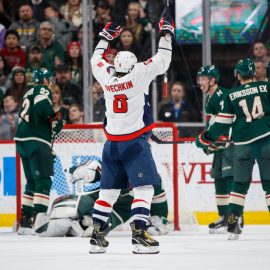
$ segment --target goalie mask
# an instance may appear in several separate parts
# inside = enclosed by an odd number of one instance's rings
[[[121,73],[128,73],[132,70],[134,66],[137,62],[137,57],[132,52],[126,51],[121,51],[119,52],[118,52],[114,61],[114,64],[116,72]]]

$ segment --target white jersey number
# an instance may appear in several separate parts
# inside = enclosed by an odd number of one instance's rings
[[[114,98],[113,105],[113,109],[115,113],[126,113],[128,110],[128,105],[127,101],[128,99],[126,95],[122,94],[118,95],[115,95]]]
[[[30,121],[28,112],[30,105],[30,101],[27,97],[26,100],[25,98],[22,104],[22,107],[23,109],[21,113],[20,112],[20,117],[26,121],[27,122],[29,122]]]
[[[264,113],[261,101],[261,99],[259,96],[255,96],[257,97],[254,97],[254,100],[251,115],[248,109],[247,103],[245,99],[240,101],[239,104],[239,106],[241,106],[246,117],[246,122],[252,122],[253,119],[255,119],[263,117],[265,113]]]

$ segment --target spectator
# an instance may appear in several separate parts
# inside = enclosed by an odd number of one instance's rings
[[[8,8],[4,5],[3,1],[0,1],[0,24],[4,25],[5,28],[8,29],[12,22],[12,18],[11,17],[8,13]],[[9,3],[11,2],[13,1],[9,1]]]
[[[63,123],[64,124],[66,124],[68,121],[68,110],[61,105],[63,105],[62,94],[60,87],[56,84],[55,84],[51,86],[50,89],[52,93],[52,97],[53,107],[54,111],[56,112],[60,111],[62,115]]]
[[[0,88],[5,92],[8,87],[9,89],[10,85],[10,78],[9,73],[10,75],[10,69],[4,58],[3,59],[0,55]]]
[[[33,18],[37,21],[41,22],[45,21],[45,16],[44,12],[45,8],[49,5],[49,2],[46,0],[31,0],[30,5],[32,6],[33,12]]]
[[[66,4],[61,6],[60,11],[60,12],[66,20],[73,24],[75,27],[79,27],[82,23],[82,18],[83,14],[81,0],[68,0],[68,1]]]
[[[10,68],[12,68],[15,66],[19,66],[24,67],[26,63],[26,54],[19,44],[19,39],[20,39],[18,34],[17,31],[13,30],[8,30],[6,33],[4,41],[4,46],[5,47],[0,50],[0,54],[7,62]]]
[[[79,42],[72,41],[74,42],[69,43],[67,47],[66,58],[65,63],[67,63],[71,71],[72,77],[72,83],[79,84],[77,85],[82,85],[82,74],[83,76],[82,69],[82,58],[80,44]]]
[[[138,2],[130,2],[128,6],[126,21],[125,26],[130,29],[134,32],[136,43],[140,44],[144,43],[149,36],[149,32],[150,32],[152,27],[143,10]]]
[[[120,24],[124,21],[125,17],[125,12],[126,12],[129,1],[109,0],[107,0],[108,3],[110,7],[110,13],[113,21],[116,22],[120,23]]]
[[[106,108],[105,106],[105,102],[102,89],[100,85],[96,80],[93,85],[92,94],[92,98],[94,107],[93,112],[93,121],[96,122],[103,122],[105,115]]]
[[[0,116],[0,140],[9,140],[13,139],[15,134],[18,123],[19,118],[18,115],[18,104],[15,100],[14,97],[9,95],[4,98],[4,109],[2,112]]]
[[[54,39],[59,42],[62,46],[64,48],[66,48],[68,43],[72,40],[72,36],[74,28],[73,29],[71,25],[67,20],[63,19],[62,15],[60,14],[59,9],[55,3],[51,2],[49,6],[45,8],[45,19],[50,22],[54,26],[55,32],[55,37]]]
[[[110,12],[110,8],[109,4],[105,1],[99,1],[96,6],[96,15],[93,24],[93,29],[94,33],[96,33],[94,40],[94,48],[95,46],[99,40],[99,38],[97,34],[98,33],[102,30],[106,23],[110,21],[111,19]]]
[[[258,41],[254,43],[253,48],[253,57],[254,59],[258,59],[263,60],[267,65],[269,61],[268,56],[268,52],[266,47],[264,43],[260,41]]]
[[[69,109],[69,124],[81,124],[85,123],[83,122],[83,118],[84,114],[82,108],[79,104],[72,104]]]
[[[53,37],[55,30],[53,26],[50,22],[46,21],[42,23],[41,23],[39,32],[40,34],[40,39],[37,44],[42,48],[44,63],[46,68],[51,71],[54,71],[55,67],[64,61],[64,52],[63,48],[59,42],[58,41],[54,41]]]
[[[159,111],[159,117],[158,117],[160,121],[169,122],[189,122],[196,121],[196,116],[194,115],[194,111],[190,104],[185,100],[185,96],[186,92],[184,83],[178,81],[173,83],[171,89],[170,94],[171,92],[171,98],[169,102],[161,106],[160,110]],[[182,137],[190,136],[190,130],[188,129],[182,129],[181,128],[180,133]]]
[[[13,96],[16,103],[19,104],[21,103],[23,97],[27,91],[26,80],[25,69],[19,66],[15,66],[12,70],[11,86],[7,90],[5,94],[5,96]]]
[[[45,66],[43,60],[42,48],[39,45],[35,44],[30,48],[28,56],[28,62],[27,62],[25,70],[26,70],[27,86],[29,88],[33,87],[35,83],[34,84],[33,75],[34,70],[38,69],[45,68]]]
[[[140,51],[141,51],[137,43],[136,44],[135,36],[132,30],[127,28],[126,28],[121,32],[119,42],[117,45],[117,50],[120,51],[129,51],[135,54],[139,60],[141,60],[139,56]]]
[[[258,81],[268,81],[268,79],[266,75],[266,65],[264,61],[259,59],[258,59],[254,61],[256,69],[255,80]]]
[[[82,90],[78,85],[74,84],[71,82],[72,78],[71,70],[67,64],[61,64],[56,67],[56,81],[59,86],[60,86],[62,93],[63,97],[63,101],[65,104],[67,103],[71,104],[76,103],[82,106],[82,100],[83,94]]]
[[[39,23],[35,20],[33,18],[33,11],[31,5],[27,3],[25,3],[20,6],[19,11],[19,20],[15,22],[13,22],[9,28],[9,30],[16,30],[20,37],[20,44],[24,50],[29,49],[37,40],[37,36],[39,27]]]

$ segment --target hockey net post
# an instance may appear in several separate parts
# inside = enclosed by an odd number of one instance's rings
[[[50,199],[50,203],[59,196],[72,193],[72,188],[63,171],[69,167],[78,164],[87,160],[101,158],[103,146],[106,140],[103,130],[103,125],[98,123],[93,124],[71,125],[65,125],[62,131],[55,137],[54,144],[54,151],[57,155],[54,167],[55,174],[53,178],[53,184]],[[153,134],[158,140],[149,139],[152,149],[153,155],[165,189],[169,206],[169,213],[174,224],[174,230],[180,230],[179,213],[179,198],[178,175],[178,145],[172,142],[178,141],[178,131],[176,126],[172,123],[157,123],[154,124]],[[25,178],[18,153],[16,156],[17,178],[17,225],[19,221],[21,212],[21,196],[25,182]],[[162,142],[167,142],[163,146]]]

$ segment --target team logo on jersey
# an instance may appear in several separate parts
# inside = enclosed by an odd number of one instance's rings
[[[98,67],[102,67],[104,64],[101,62],[100,61],[97,65]]]
[[[151,63],[152,61],[153,63],[152,58],[148,59],[147,61],[143,62],[145,66],[146,65],[147,65]]]
[[[142,178],[143,176],[143,172],[139,172],[138,175],[139,178]]]

